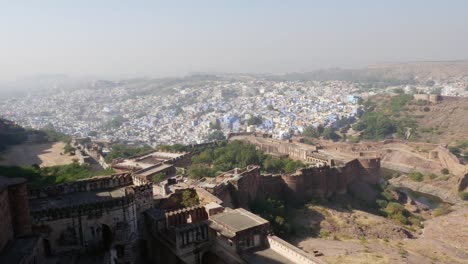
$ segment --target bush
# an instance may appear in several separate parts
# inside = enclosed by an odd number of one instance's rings
[[[164,181],[166,179],[166,175],[163,173],[159,173],[155,175],[152,178],[152,182],[154,183],[158,183]]]
[[[142,154],[151,150],[152,150],[152,148],[148,146],[139,147],[129,146],[121,144],[117,144],[112,146],[111,147],[111,151],[106,155],[105,159],[108,163],[117,158],[126,158],[137,155]]]
[[[207,137],[208,141],[225,140],[226,138],[223,132],[219,130],[217,130],[213,132]]]
[[[445,215],[451,212],[452,211],[450,205],[446,204],[444,204],[440,205],[435,209],[434,209],[432,213],[434,217]]]
[[[319,233],[319,236],[322,238],[328,238],[331,234],[331,232],[327,230],[323,229],[321,229]]]
[[[36,166],[19,167],[13,166],[0,166],[0,175],[13,178],[16,177],[22,177],[27,179],[28,189],[37,189],[60,183],[71,182],[81,179],[104,175],[109,175],[114,172],[111,170],[105,170],[97,171],[88,165],[81,165],[75,160],[72,164],[55,166],[40,168]]]
[[[258,126],[256,125],[261,125],[263,122],[262,118],[258,116],[253,116],[247,120],[248,125],[253,125]]]
[[[188,190],[186,190],[182,192],[182,199],[181,203],[184,207],[188,208],[189,207],[193,207],[199,204],[199,199],[197,195]]]
[[[418,172],[412,172],[408,174],[408,176],[411,180],[419,182],[423,181],[424,177],[424,175],[422,173]]]
[[[214,172],[213,171],[208,165],[204,164],[192,164],[188,169],[188,174],[189,178],[196,179],[200,179],[204,177],[212,177],[214,176]]]
[[[430,108],[426,106],[426,107],[423,108],[424,113],[425,112],[429,112],[430,110]]]
[[[459,195],[462,200],[467,201],[468,201],[468,192],[460,192]]]
[[[403,206],[401,204],[394,202],[389,202],[385,210],[388,214],[393,215],[395,215],[404,211],[405,210]]]
[[[250,207],[254,213],[259,215],[267,220],[271,223],[272,229],[274,233],[281,237],[289,236],[292,232],[292,229],[289,223],[287,209],[285,205],[282,201],[270,198],[264,200],[260,200],[256,201],[250,205]]]
[[[380,207],[379,208],[385,209],[387,207],[388,203],[386,200],[382,200],[378,199],[380,200],[376,200],[376,204]]]
[[[442,174],[447,175],[450,173],[448,169],[447,168],[443,168],[441,171]]]

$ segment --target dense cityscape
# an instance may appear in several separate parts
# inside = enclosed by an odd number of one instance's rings
[[[397,88],[407,93],[430,93],[435,90],[445,96],[463,96],[467,94],[464,80],[458,80],[439,84],[390,86],[385,89],[366,89],[359,83],[339,81],[274,81],[257,78],[239,78],[225,79],[182,79],[174,84],[160,85],[157,80],[123,81],[118,82],[104,81],[95,81],[89,82],[76,89],[70,89],[54,84],[46,92],[30,94],[20,100],[13,98],[3,100],[0,105],[1,117],[14,121],[23,126],[38,129],[50,126],[59,131],[73,136],[97,138],[112,141],[138,142],[151,145],[170,144],[190,144],[207,142],[214,131],[219,130],[225,135],[231,132],[260,132],[273,134],[276,138],[288,138],[292,135],[301,133],[305,127],[322,125],[336,128],[355,121],[363,111],[362,99],[377,93],[391,92]]]
[[[10,1],[0,4],[0,105],[0,264],[417,264],[468,264],[468,19],[468,1],[154,1]]]

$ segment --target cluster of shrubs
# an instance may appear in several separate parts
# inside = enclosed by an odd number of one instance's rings
[[[421,217],[413,214],[407,210],[393,197],[392,192],[396,192],[396,187],[389,185],[382,190],[380,199],[376,200],[376,206],[379,210],[380,215],[381,215],[398,223],[405,225],[412,226],[416,226],[423,227],[421,221],[425,220]]]
[[[422,182],[425,178],[431,180],[433,180],[439,177],[439,176],[433,173],[429,173],[431,174],[424,175],[420,172],[412,172],[408,174],[408,178],[409,178],[414,181],[418,182]],[[446,172],[444,169],[442,173],[442,170],[441,173],[446,174],[443,172]]]

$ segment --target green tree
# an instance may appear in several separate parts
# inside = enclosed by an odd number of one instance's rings
[[[250,117],[247,121],[248,125],[254,125],[256,126],[261,125],[263,121],[261,117],[259,116],[254,116]]]
[[[283,170],[284,164],[283,160],[278,159],[274,159],[270,156],[269,156],[264,160],[263,165],[263,169],[268,172],[273,173],[281,173]]]
[[[159,183],[165,180],[166,178],[166,177],[165,173],[158,173],[152,177],[152,182],[155,183]]]
[[[336,134],[334,129],[331,127],[326,127],[323,132],[322,135],[324,139],[336,141],[340,138],[339,135]]]
[[[187,173],[189,177],[189,178],[196,179],[200,179],[204,177],[212,177],[215,175],[214,174],[212,170],[208,165],[204,164],[192,164],[188,169]]]
[[[290,159],[286,159],[284,165],[284,171],[285,173],[289,173],[295,171],[300,168],[304,167],[304,164],[298,161],[297,161]]]
[[[313,126],[309,126],[305,127],[303,132],[302,134],[303,136],[316,138],[320,137],[320,134],[317,128]]]
[[[206,164],[212,164],[212,163],[214,159],[214,153],[213,149],[206,149],[199,154],[195,156],[192,157],[192,163],[195,164],[203,163]]]
[[[288,222],[288,217],[287,210],[285,205],[282,201],[270,198],[269,199],[256,201],[250,205],[253,212],[259,215],[264,218],[270,222],[274,233],[281,237],[287,236],[292,233],[292,228]]]
[[[139,147],[129,146],[121,144],[116,144],[111,146],[111,150],[110,151],[106,156],[105,158],[106,162],[110,162],[114,159],[119,158],[125,158],[151,151],[152,149],[151,147],[147,146]]]
[[[185,207],[185,208],[192,207],[199,205],[199,199],[196,193],[192,192],[188,190],[184,190],[182,193],[182,198],[181,205]]]
[[[213,132],[208,136],[208,140],[211,141],[221,140],[225,140],[226,138],[223,132],[219,130],[217,130]]]

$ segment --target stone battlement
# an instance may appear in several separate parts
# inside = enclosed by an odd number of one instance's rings
[[[167,227],[173,227],[182,226],[187,224],[196,223],[208,219],[208,215],[203,205],[199,205],[193,207],[180,209],[173,211],[165,212],[166,222]]]
[[[31,190],[29,192],[29,198],[32,199],[48,197],[60,196],[78,192],[85,192],[102,189],[120,187],[121,187],[133,184],[131,174],[125,173],[120,174],[116,174],[108,176],[99,176],[74,182],[64,183],[46,187],[41,189]]]
[[[97,218],[101,216],[105,211],[111,210],[117,208],[127,207],[135,201],[134,195],[130,194],[123,197],[94,202],[78,204],[70,206],[43,209],[35,211],[31,209],[31,215],[34,222],[45,222],[60,219],[88,215],[88,217],[92,217],[93,215]]]

